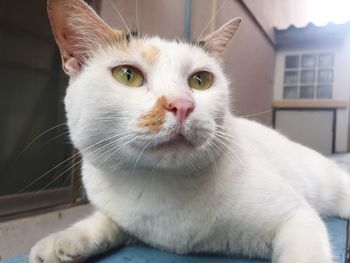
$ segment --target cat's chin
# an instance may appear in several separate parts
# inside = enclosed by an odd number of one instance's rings
[[[187,148],[187,149],[196,147],[196,145],[181,134],[179,134],[168,140],[157,143],[152,147],[152,150],[156,151],[167,150],[172,150],[176,149]]]

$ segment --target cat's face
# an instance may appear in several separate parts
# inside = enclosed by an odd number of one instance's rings
[[[238,25],[223,30],[219,34],[232,32],[230,37],[216,39],[211,43],[208,37],[201,46],[180,42],[163,40],[157,37],[151,38],[124,38],[125,34],[119,31],[109,31],[102,42],[87,49],[88,55],[76,48],[80,52],[74,53],[74,44],[72,49],[65,48],[66,43],[60,45],[59,32],[55,34],[62,53],[64,70],[72,76],[65,100],[68,120],[72,141],[85,158],[97,166],[113,168],[122,165],[132,168],[143,167],[154,169],[197,169],[209,165],[222,146],[218,145],[218,131],[229,111],[228,98],[228,83],[218,62],[217,56],[226,45]],[[85,8],[87,18],[99,19],[78,0],[68,2],[78,4]],[[62,8],[58,1],[52,1],[52,8]],[[51,18],[54,27],[59,19]],[[69,37],[64,36],[64,41],[69,41]],[[107,41],[112,35],[113,41]]]
[[[85,69],[70,84],[66,98],[66,106],[71,136],[75,146],[89,158],[95,159],[96,163],[101,163],[105,159],[109,161],[121,160],[131,165],[135,164],[143,166],[177,167],[185,165],[185,161],[201,160],[208,163],[208,148],[213,152],[218,151],[211,144],[215,135],[215,131],[221,124],[228,108],[228,84],[217,62],[200,48],[192,45],[181,43],[164,41],[157,38],[131,40],[126,49],[121,49],[117,47],[110,47],[99,53],[87,64]],[[201,71],[204,90],[199,85],[194,88],[190,86],[192,82],[191,76]],[[133,87],[135,81],[142,84],[138,87]],[[133,79],[128,80],[128,72]],[[96,146],[88,148],[96,142]],[[125,65],[123,69],[119,67]]]

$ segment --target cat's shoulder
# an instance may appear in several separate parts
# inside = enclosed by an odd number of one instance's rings
[[[229,126],[231,131],[242,141],[249,141],[250,143],[263,144],[271,145],[271,143],[275,144],[277,143],[282,144],[291,142],[287,137],[271,127],[258,122],[258,121],[237,117],[231,117]]]
[[[275,135],[279,135],[281,134],[270,126],[263,124],[259,122],[258,121],[240,117],[232,117],[230,121],[231,125],[231,128],[234,128],[242,131],[243,132],[253,132],[256,134],[258,133]]]

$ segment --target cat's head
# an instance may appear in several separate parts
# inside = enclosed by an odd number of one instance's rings
[[[110,28],[82,0],[48,0],[48,9],[50,20],[55,38],[60,49],[64,71],[71,77],[65,100],[68,123],[72,141],[85,158],[97,166],[113,168],[119,165],[134,167],[148,167],[152,169],[199,169],[211,163],[222,150],[220,128],[229,112],[229,101],[228,82],[220,66],[220,56],[236,31],[240,23],[240,18],[232,20],[216,31],[204,37],[196,43],[163,40],[158,37],[136,37],[122,31]]]

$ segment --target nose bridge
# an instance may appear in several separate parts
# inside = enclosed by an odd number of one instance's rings
[[[193,98],[189,91],[180,86],[176,86],[172,88],[172,89],[164,91],[162,94],[166,97],[169,102],[177,100],[184,101],[193,101]]]
[[[183,71],[181,63],[178,63],[178,59],[170,51],[162,56],[162,60],[154,69],[154,74],[152,78],[153,83],[152,88],[157,96],[160,94],[165,96],[169,100],[177,98],[180,98],[192,100],[192,95],[190,91],[187,86],[187,81],[183,75]]]
[[[168,75],[169,76],[163,76],[154,81],[153,85],[152,86],[152,91],[157,97],[164,96],[166,97],[168,101],[170,101],[176,99],[193,100],[193,97],[190,91],[187,86],[186,82],[183,82],[179,80],[180,77],[175,78],[177,77],[172,76]]]
[[[178,66],[176,64],[169,68],[161,67],[157,68],[157,78],[154,78],[153,81],[151,91],[157,97],[165,97],[166,103],[164,106],[167,111],[172,112],[180,124],[182,125],[188,116],[194,109],[195,105],[192,93],[187,86],[187,83],[183,76],[181,76],[181,69],[176,67]]]

